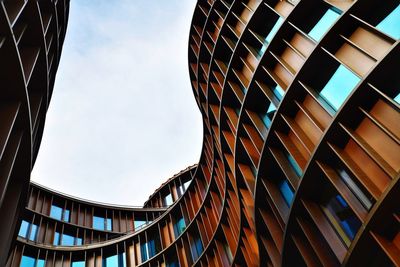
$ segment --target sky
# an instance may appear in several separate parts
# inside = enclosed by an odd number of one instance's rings
[[[48,111],[44,133],[38,157],[32,173],[32,180],[53,189],[78,197],[106,203],[141,206],[163,182],[188,166],[197,163],[200,156],[203,132],[200,114],[191,89],[187,58],[189,29],[196,0],[115,0],[71,0],[68,27],[51,103]]]

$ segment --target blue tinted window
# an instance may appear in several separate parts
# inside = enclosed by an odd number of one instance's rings
[[[75,261],[74,263],[73,261],[71,267],[85,267],[85,261]]]
[[[262,117],[262,121],[263,121],[265,126],[268,128],[270,127],[272,120],[273,117],[276,110],[276,106],[271,102],[268,107],[267,111],[266,112]]]
[[[55,232],[54,236],[53,245],[59,245],[60,239],[60,233],[56,232]]]
[[[105,219],[101,217],[95,216],[93,216],[93,228],[99,230],[105,230]]]
[[[286,180],[283,180],[279,185],[279,189],[284,199],[288,206],[290,206],[291,205],[294,194],[293,190],[292,189]]]
[[[394,99],[394,101],[400,104],[400,94],[398,94]]]
[[[134,222],[134,226],[135,230],[142,227],[142,226],[146,224],[146,221],[140,220],[135,220]]]
[[[45,260],[42,259],[38,259],[36,265],[36,267],[45,267]]]
[[[398,5],[389,15],[376,26],[379,30],[387,34],[395,39],[399,39],[400,37],[400,5]]]
[[[60,245],[69,246],[73,246],[74,244],[74,237],[66,234],[63,234],[62,239],[62,244]]]
[[[166,206],[172,205],[173,203],[172,195],[170,194],[169,194],[164,198],[164,202]]]
[[[63,220],[67,222],[71,221],[70,220],[70,210],[66,209],[64,212]]]
[[[77,237],[75,240],[76,240],[76,245],[82,245],[83,243],[82,238]]]
[[[279,17],[275,24],[267,36],[266,35],[265,41],[269,43],[270,43],[273,38],[278,30],[282,24],[284,20],[283,18]]]
[[[26,221],[22,220],[20,228],[18,235],[24,238],[27,238],[28,231],[29,227],[29,223]]]
[[[156,255],[156,250],[155,241],[153,240],[149,240],[148,244],[147,242],[148,248],[149,258],[154,257],[152,256]]]
[[[29,240],[34,241],[36,241],[37,234],[38,230],[38,226],[34,224],[31,224],[31,230],[29,236]]]
[[[275,87],[272,88],[274,94],[277,98],[280,101],[282,98],[285,92],[277,83],[275,86]]]
[[[146,243],[142,243],[140,247],[141,247],[141,254],[142,262],[146,261],[148,258],[148,254],[147,245]]]
[[[62,208],[61,208],[57,206],[53,205],[51,206],[50,217],[51,217],[55,219],[60,220],[62,219]]]
[[[320,95],[331,105],[334,110],[338,110],[347,97],[358,83],[360,80],[360,78],[354,74],[352,72],[342,65],[340,65],[335,72],[331,78],[322,90],[321,89]]]
[[[203,246],[201,241],[200,238],[196,238],[192,244],[191,245],[191,249],[194,261],[198,259],[198,258],[201,254],[203,250]]]
[[[21,259],[20,267],[35,267],[36,259],[34,258],[23,255]]]
[[[112,231],[112,219],[111,218],[107,218],[106,223],[107,221],[107,226],[106,230],[111,231]]]
[[[325,33],[331,26],[336,20],[340,15],[336,12],[331,9],[328,9],[324,15],[321,18],[315,25],[308,34],[308,35],[314,39],[314,40],[319,41]]]
[[[289,163],[292,167],[295,172],[298,176],[302,176],[302,170],[295,160],[294,159],[289,153],[286,153],[287,158]]]
[[[186,227],[185,222],[183,218],[181,218],[175,223],[174,227],[175,237],[177,237],[184,231]]]
[[[112,255],[114,256],[107,257],[104,262],[105,267],[117,267],[118,265],[118,255]]]

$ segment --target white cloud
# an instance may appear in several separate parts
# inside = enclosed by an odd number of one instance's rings
[[[199,159],[202,139],[201,117],[194,99],[190,84],[187,63],[187,46],[190,23],[195,1],[149,1],[141,0],[97,1],[72,1],[67,35],[46,124],[40,152],[32,176],[33,180],[60,191],[85,198],[101,201],[124,204],[141,205],[154,190],[168,178]]]

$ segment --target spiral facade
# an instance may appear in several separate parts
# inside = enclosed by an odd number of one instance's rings
[[[68,1],[50,1],[2,0],[0,4],[0,82],[1,86],[0,95],[0,191],[0,266],[4,266],[11,245],[17,231],[20,211],[24,208],[30,179],[30,174],[38,152],[42,136],[46,113],[52,93],[56,71],[58,66],[65,34],[68,16]]]
[[[177,174],[160,187],[141,208],[111,206],[73,198],[32,183],[18,235],[7,260],[7,266],[285,266],[400,266],[400,77],[397,73],[400,68],[400,8],[398,0],[300,0],[241,0],[199,0],[195,9],[190,32],[188,57],[190,77],[195,98],[203,117],[203,146],[199,163]]]

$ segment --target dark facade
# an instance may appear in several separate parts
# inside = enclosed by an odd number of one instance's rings
[[[58,66],[68,18],[68,1],[41,1],[5,0],[0,2],[0,123],[0,216],[0,266],[4,266],[10,246],[16,235],[19,223],[19,214],[25,206],[29,183],[31,170],[36,158],[40,144],[47,110],[52,93],[56,71]]]
[[[303,0],[299,1],[257,0],[242,1],[226,0],[199,0],[194,11],[189,40],[189,71],[194,95],[203,116],[203,147],[199,163],[172,177],[153,194],[142,208],[120,207],[81,200],[32,184],[27,195],[28,203],[21,216],[21,229],[9,255],[7,266],[238,266],[400,266],[400,75],[400,8],[398,0]]]

